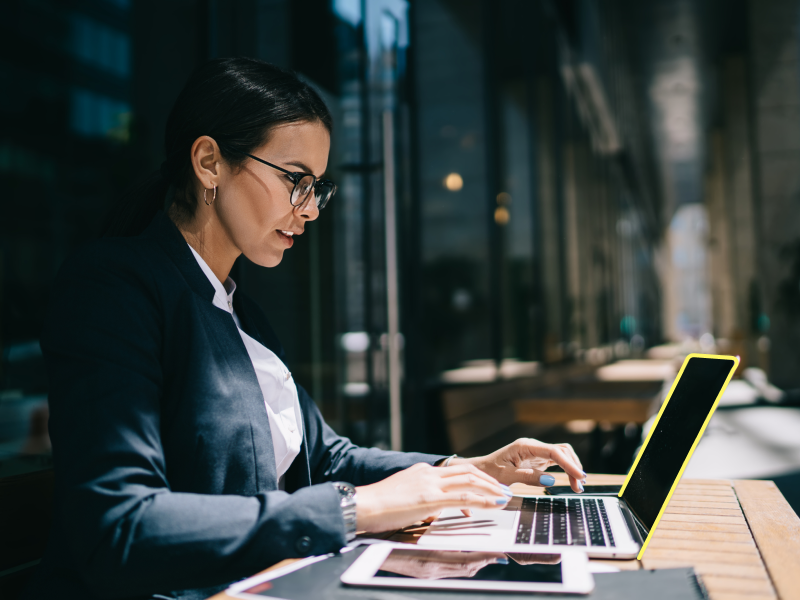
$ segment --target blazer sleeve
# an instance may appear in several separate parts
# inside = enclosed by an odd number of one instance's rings
[[[418,463],[434,464],[445,456],[411,452],[397,452],[357,446],[347,438],[338,435],[324,420],[315,403],[304,389],[298,385],[298,393],[304,417],[305,432],[308,448],[310,473],[312,484],[330,481],[347,481],[357,486],[371,484]]]
[[[54,300],[42,341],[50,379],[50,428],[54,451],[58,521],[63,524],[62,539],[68,540],[64,558],[70,572],[78,576],[99,597],[118,597],[216,585],[249,575],[281,559],[336,551],[346,543],[337,491],[329,484],[306,487],[290,495],[280,490],[251,496],[207,495],[171,492],[166,476],[165,458],[160,436],[162,391],[165,374],[162,370],[161,351],[164,336],[159,291],[149,271],[141,267],[142,261],[114,258],[113,253],[96,248],[62,270],[55,289]]]
[[[377,482],[396,472],[421,462],[432,464],[446,457],[445,456],[410,452],[409,453],[385,451],[375,448],[366,448],[355,445],[348,439],[337,434],[328,426],[310,395],[297,383],[298,396],[303,415],[305,428],[305,437],[308,453],[311,483],[316,484],[329,481],[346,481],[356,485],[365,485]],[[236,291],[245,310],[240,315],[252,320],[264,343],[282,360],[286,363],[286,356],[278,338],[265,316],[256,303],[244,294]]]

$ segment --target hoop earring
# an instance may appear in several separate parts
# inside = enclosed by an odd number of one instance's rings
[[[215,184],[213,187],[213,196],[211,202],[207,201],[206,194],[208,190],[204,188],[204,200],[205,204],[209,206],[213,203],[216,198],[217,192],[217,187]]]

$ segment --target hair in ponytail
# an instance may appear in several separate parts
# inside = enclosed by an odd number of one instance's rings
[[[180,221],[192,220],[198,201],[193,192],[194,175],[190,158],[191,146],[197,138],[207,134],[216,141],[224,158],[232,168],[246,161],[245,153],[251,153],[267,141],[271,129],[278,125],[299,122],[320,122],[330,131],[332,127],[332,118],[325,104],[316,91],[292,73],[260,60],[245,58],[213,59],[197,69],[186,83],[170,113],[165,132],[166,157],[159,170],[137,182],[127,190],[109,215],[103,232],[104,236],[129,236],[141,233],[160,209],[164,208],[166,197],[170,195],[170,213]]]

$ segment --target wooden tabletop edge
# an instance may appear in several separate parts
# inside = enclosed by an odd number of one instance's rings
[[[795,513],[773,481],[759,480],[733,480],[733,487],[748,525],[778,596],[782,600],[800,600],[800,589],[797,585],[796,573],[800,572],[800,517]]]

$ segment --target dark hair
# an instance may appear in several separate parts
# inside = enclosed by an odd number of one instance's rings
[[[165,134],[166,158],[160,169],[128,189],[109,215],[103,233],[106,237],[136,235],[145,229],[159,209],[163,209],[168,189],[173,187],[170,212],[181,220],[191,219],[198,204],[192,189],[193,173],[190,157],[191,146],[198,137],[208,135],[216,141],[225,160],[234,168],[248,159],[243,153],[251,153],[266,142],[272,128],[281,124],[301,122],[321,122],[330,132],[333,121],[326,105],[315,90],[292,73],[260,60],[240,57],[210,60],[192,74],[177,99],[168,118]]]

